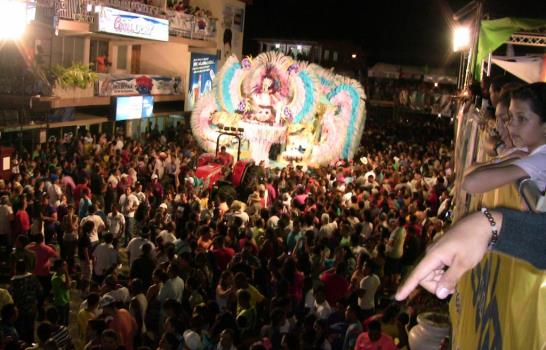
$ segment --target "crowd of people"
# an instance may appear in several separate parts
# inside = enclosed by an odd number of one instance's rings
[[[407,329],[414,322],[418,306],[392,302],[401,277],[409,271],[428,243],[442,236],[450,208],[450,194],[453,176],[450,139],[451,127],[438,119],[413,127],[411,134],[399,125],[379,124],[366,130],[359,158],[318,169],[305,169],[299,166],[264,170],[264,178],[253,184],[249,198],[227,198],[222,192],[216,196],[195,177],[192,170],[200,153],[190,133],[171,128],[161,132],[152,129],[139,140],[87,134],[68,139],[50,141],[14,158],[11,181],[0,182],[0,242],[9,255],[10,279],[6,289],[2,289],[0,334],[5,348],[142,349],[148,348],[177,349],[367,349],[377,343],[384,349],[407,346]],[[71,334],[69,325],[77,325],[78,337]],[[84,302],[74,307],[80,296]]]
[[[0,335],[3,348],[92,349],[345,349],[408,348],[408,332],[421,310],[445,309],[445,304],[418,289],[404,302],[396,302],[394,296],[402,278],[408,275],[429,244],[440,239],[395,297],[404,300],[418,283],[443,299],[452,292],[457,278],[483,256],[492,233],[470,237],[463,227],[473,226],[487,232],[486,222],[480,213],[463,222],[448,237],[442,238],[449,222],[453,184],[452,127],[445,117],[409,121],[370,121],[356,158],[313,170],[300,166],[263,170],[264,176],[249,184],[251,194],[245,198],[214,191],[193,175],[200,152],[191,134],[180,127],[149,131],[138,140],[87,134],[51,141],[13,157],[11,180],[0,182],[0,245],[8,282],[0,291]],[[518,147],[507,160],[478,165],[466,175],[462,185],[469,191],[486,191],[521,177],[530,177],[544,191],[544,131],[536,125],[544,125],[544,84],[519,87],[509,95],[491,96],[499,117],[496,135],[490,132],[497,154]],[[467,254],[451,247],[474,239],[480,247],[463,268],[451,268],[449,287],[440,278],[453,255]],[[512,227],[523,219],[510,212],[496,211],[486,218]],[[524,258],[514,246],[514,234],[504,233],[498,249]],[[537,252],[530,261],[540,267],[543,260]]]

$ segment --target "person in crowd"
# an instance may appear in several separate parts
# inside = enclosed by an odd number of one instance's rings
[[[357,350],[374,350],[378,349],[385,350],[395,350],[396,348],[393,338],[386,334],[381,332],[381,323],[375,319],[368,324],[368,331],[360,334],[357,339],[354,349]]]
[[[88,339],[88,332],[90,321],[96,319],[99,314],[99,310],[98,310],[100,299],[99,294],[95,293],[90,293],[86,299],[86,307],[79,310],[76,317],[78,328],[79,340],[82,347],[87,343]]]
[[[8,247],[11,243],[12,236],[12,232],[11,227],[14,220],[14,214],[12,206],[9,202],[9,197],[6,195],[2,195],[0,198],[0,246]]]
[[[133,317],[126,309],[118,308],[116,300],[112,297],[106,296],[101,299],[103,314],[107,319],[110,318],[107,322],[107,328],[115,333],[119,340],[118,344],[123,346],[128,350],[134,350],[134,338],[138,330],[138,325]],[[103,332],[102,339],[107,331]],[[104,340],[103,342],[103,349],[104,347]],[[117,347],[113,348],[117,350]]]
[[[353,305],[348,305],[345,311],[345,319],[348,325],[344,336],[342,348],[344,350],[350,350],[354,349],[357,339],[363,330],[362,325],[358,317],[358,309]]]
[[[54,268],[54,272],[51,278],[51,287],[53,298],[53,302],[57,310],[59,323],[63,325],[69,325],[70,292],[71,284],[71,279],[66,261],[60,259],[55,261],[53,268]]]
[[[15,247],[10,256],[10,262],[12,271],[12,275],[16,275],[16,265],[18,261],[23,261],[26,266],[26,271],[33,271],[35,267],[36,259],[36,254],[32,251],[26,248],[28,244],[28,239],[26,235],[20,234],[15,241]]]
[[[112,212],[108,213],[107,220],[107,224],[108,232],[112,234],[113,238],[114,246],[118,247],[118,242],[122,242],[124,237],[125,229],[125,217],[119,210],[119,206],[116,204],[112,204]]]
[[[9,292],[13,297],[14,303],[20,311],[16,324],[20,336],[27,344],[31,344],[34,339],[34,324],[40,305],[39,301],[43,299],[43,291],[42,286],[36,276],[27,270],[27,265],[24,260],[18,260],[15,265],[15,273],[10,282]]]
[[[68,328],[66,324],[59,324],[60,316],[56,307],[50,307],[46,309],[46,319],[50,324],[51,330],[50,339],[54,341],[57,345],[59,349],[72,349],[74,348],[71,336]]]
[[[75,260],[76,250],[78,243],[79,221],[78,217],[75,213],[74,205],[68,205],[67,210],[67,214],[62,218],[62,222],[61,226],[63,234],[62,237],[61,251],[61,255],[62,259],[66,260],[68,264],[70,270],[73,270],[75,264]]]
[[[113,272],[119,263],[120,259],[118,251],[114,248],[113,243],[114,238],[111,233],[107,233],[103,235],[103,242],[97,245],[93,251],[93,279],[95,283],[100,284],[104,280],[105,276]]]
[[[141,256],[134,260],[133,264],[131,265],[130,274],[130,279],[139,279],[143,285],[146,290],[151,286],[153,273],[156,267],[156,261],[152,254],[152,246],[150,243],[146,243],[141,246]]]
[[[33,272],[37,277],[42,287],[43,292],[39,301],[40,311],[44,311],[40,308],[48,295],[51,289],[51,272],[50,274],[51,262],[49,260],[60,257],[56,249],[44,243],[44,236],[41,234],[36,234],[33,238],[33,242],[29,244],[26,248],[34,253],[36,257],[35,267]]]

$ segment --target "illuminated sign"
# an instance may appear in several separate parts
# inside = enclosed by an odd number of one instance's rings
[[[165,19],[157,18],[107,7],[102,7],[100,13],[98,20],[98,31],[115,34],[140,38],[153,40],[168,41],[169,33],[169,21]]]

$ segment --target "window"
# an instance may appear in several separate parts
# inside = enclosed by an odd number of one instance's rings
[[[327,60],[325,61],[329,60],[330,52],[329,50],[325,50],[324,53],[324,60]]]
[[[127,68],[127,67],[128,45],[123,45],[119,46],[118,45],[117,61],[116,65],[117,69],[124,70],[128,69]]]
[[[339,52],[335,51],[333,53],[333,61],[336,62],[337,62],[338,58],[338,53]]]
[[[97,70],[97,59],[100,55],[101,56],[107,57],[109,48],[108,47],[108,41],[106,40],[102,40],[92,39],[91,42],[90,53],[89,62],[94,64],[93,67],[94,70]]]
[[[84,37],[72,36],[62,38],[61,55],[61,63],[64,67],[68,67],[75,63],[83,63],[83,56],[85,41]]]

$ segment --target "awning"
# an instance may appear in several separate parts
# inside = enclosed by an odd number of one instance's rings
[[[493,20],[482,20],[481,22],[478,45],[477,59],[474,74],[479,78],[481,62],[491,53],[509,40],[511,35],[519,31],[532,31],[546,26],[546,20],[542,19],[533,19],[511,18],[507,17]]]
[[[506,57],[500,56],[492,56],[492,62],[493,63],[527,83],[541,82],[546,82],[546,55],[534,55],[532,56]]]

